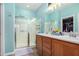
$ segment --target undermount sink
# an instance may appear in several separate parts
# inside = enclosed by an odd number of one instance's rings
[[[66,35],[62,35],[64,36],[58,36],[59,38],[69,40],[79,40],[79,37],[73,37]]]
[[[53,37],[60,38],[62,39],[63,38],[69,38],[69,36],[67,35],[58,35],[60,36],[57,35]]]
[[[79,37],[75,37],[78,39],[79,39]]]

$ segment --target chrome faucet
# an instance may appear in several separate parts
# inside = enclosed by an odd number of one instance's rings
[[[72,32],[70,32],[69,36],[72,37],[76,37],[76,34]]]

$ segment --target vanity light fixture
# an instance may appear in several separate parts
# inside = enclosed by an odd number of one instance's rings
[[[51,4],[48,8],[49,11],[53,11],[54,9],[52,5]]]
[[[61,6],[61,3],[49,3],[48,5],[48,9],[49,11],[53,11],[57,8]]]
[[[25,6],[29,8],[31,6],[27,5]]]

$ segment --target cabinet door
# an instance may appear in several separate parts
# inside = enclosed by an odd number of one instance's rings
[[[43,56],[51,56],[51,44],[52,46],[51,41],[52,43],[51,38],[45,37],[43,37],[43,38]]]
[[[37,53],[38,55],[42,55],[42,37],[38,35],[36,37],[36,43]]]
[[[66,56],[79,56],[79,45],[74,44],[65,42],[63,42],[63,55]]]
[[[62,42],[57,40],[52,40],[52,57],[53,55],[56,56],[62,56],[63,54],[62,48],[63,49],[62,47],[64,46],[60,43]]]

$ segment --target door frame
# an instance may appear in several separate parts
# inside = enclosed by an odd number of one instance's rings
[[[4,3],[1,3],[1,56],[5,56],[5,7]],[[14,10],[13,23],[13,28],[14,26],[13,31],[13,35],[14,37],[12,38],[15,39],[15,32],[14,34],[15,30],[15,4],[14,6]],[[13,53],[15,53],[15,41],[13,40],[14,44],[12,45],[14,45],[14,49]],[[11,54],[12,54],[12,53],[11,52]]]
[[[4,34],[5,36],[5,22],[4,24],[5,20],[4,21],[5,17],[4,19],[5,12],[4,9],[4,5],[5,4],[1,3],[1,56],[4,56],[5,54],[5,42],[4,38],[5,40]]]
[[[13,21],[13,40],[14,44],[13,42],[14,48],[13,54],[14,53],[15,55],[16,49],[16,44],[15,39],[16,41],[15,36],[15,3],[13,6],[14,10]]]

